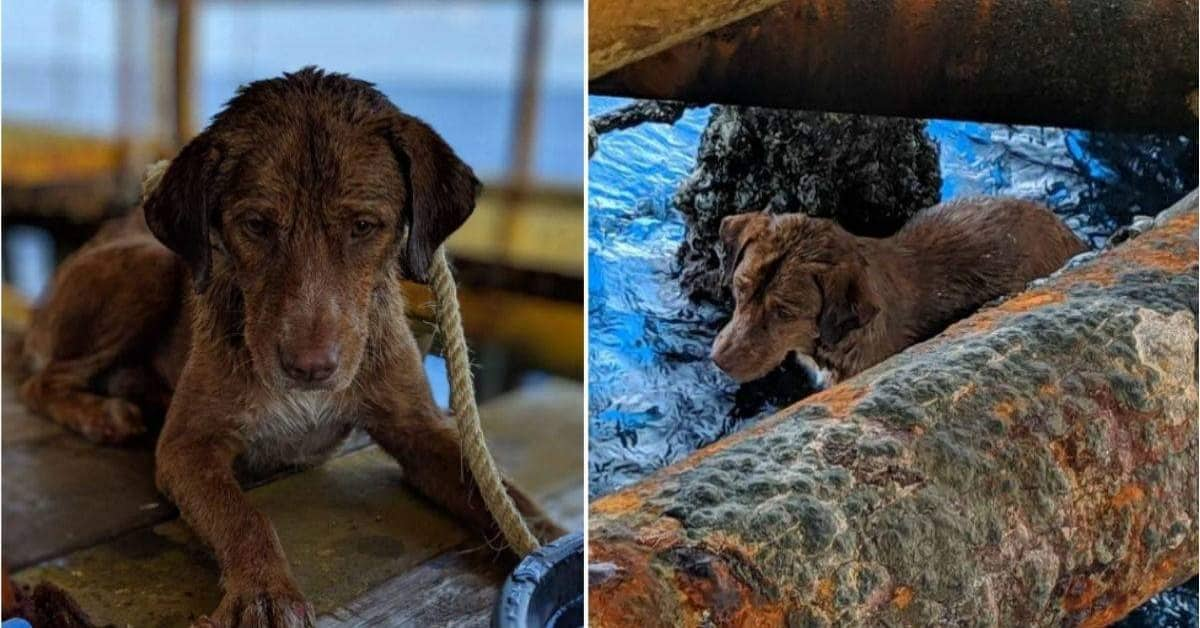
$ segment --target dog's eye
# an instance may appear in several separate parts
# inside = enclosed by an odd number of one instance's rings
[[[374,232],[377,228],[377,224],[366,219],[358,219],[353,222],[351,233],[353,237],[357,239],[365,237]]]
[[[272,229],[272,224],[268,221],[260,216],[255,215],[245,218],[242,222],[243,228],[251,235],[260,238],[268,236]]]

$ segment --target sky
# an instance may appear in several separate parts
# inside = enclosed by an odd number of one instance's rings
[[[473,83],[507,82],[516,70],[522,23],[523,3],[517,1],[295,2],[234,2],[226,0],[199,3],[197,35],[200,67],[206,72],[268,75],[297,67],[298,59],[376,80],[404,78]],[[29,0],[3,3],[3,64],[62,63],[97,69],[116,65],[117,7],[145,8],[152,0]],[[548,87],[581,84],[583,68],[583,10],[581,2],[560,0],[548,3],[546,77]]]
[[[233,94],[238,85],[312,64],[374,82],[403,109],[426,119],[483,174],[495,179],[507,173],[526,4],[520,0],[304,2],[205,0],[197,2],[196,49],[196,126],[201,127]],[[3,114],[8,120],[107,135],[119,132],[117,84],[119,9],[133,25],[133,74],[131,130],[144,129],[156,118],[150,77],[171,62],[169,56],[152,52],[152,0],[8,0],[2,4]],[[535,143],[535,176],[568,184],[581,181],[584,54],[583,8],[581,0],[551,0],[546,3],[541,110]]]

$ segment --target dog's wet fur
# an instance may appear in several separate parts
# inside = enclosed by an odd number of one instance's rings
[[[20,396],[32,409],[97,443],[123,443],[146,431],[145,417],[166,411],[156,450],[156,482],[218,558],[224,595],[219,607],[198,626],[305,626],[313,623],[312,610],[297,587],[271,523],[244,498],[236,477],[315,464],[329,456],[354,427],[361,427],[405,468],[405,477],[415,488],[492,539],[501,538],[471,479],[462,480],[463,462],[455,430],[433,401],[417,344],[407,324],[400,280],[424,280],[436,250],[472,213],[480,184],[470,169],[427,124],[401,112],[369,83],[311,68],[244,86],[203,132],[184,147],[140,208],[108,225],[61,265],[25,339],[27,377]],[[562,533],[527,496],[510,486],[510,494],[544,540]]]
[[[911,345],[929,338],[991,300],[1022,290],[1029,281],[1049,274],[1087,247],[1047,208],[1032,202],[1007,198],[970,198],[940,204],[916,214],[897,234],[883,239],[854,236],[830,220],[797,214],[771,215],[759,212],[729,216],[722,221],[720,233],[735,300],[735,313],[713,343],[712,360],[739,383],[759,379],[793,354],[817,371],[812,379],[828,384],[853,376]]]

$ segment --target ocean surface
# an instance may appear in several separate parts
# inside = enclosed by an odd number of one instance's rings
[[[684,233],[684,217],[671,205],[672,194],[693,168],[698,142],[710,115],[708,107],[688,110],[676,125],[652,123],[603,135],[590,162],[588,206],[590,496],[597,497],[630,483],[735,430],[742,429],[775,409],[767,407],[756,419],[734,418],[736,384],[709,361],[709,346],[724,320],[715,307],[690,301],[680,289],[675,254]],[[1127,147],[1114,148],[1081,131],[933,120],[927,129],[940,148],[943,200],[978,194],[1021,196],[1046,202],[1082,237],[1097,246],[1135,214],[1155,214],[1196,184],[1193,173],[1181,175],[1159,165],[1194,147],[1176,142],[1141,144],[1132,156]],[[1198,615],[1195,579],[1154,599],[1131,618],[1127,626],[1195,626]],[[625,99],[592,96],[588,104],[590,117],[628,103]],[[1134,182],[1154,181],[1139,190]]]

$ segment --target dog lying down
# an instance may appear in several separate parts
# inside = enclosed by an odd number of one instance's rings
[[[243,87],[206,129],[183,148],[141,208],[107,226],[61,266],[26,338],[25,358],[32,373],[20,390],[29,407],[96,442],[118,443],[141,434],[148,409],[169,407],[156,449],[156,480],[196,534],[212,548],[220,565],[223,600],[204,626],[311,626],[313,612],[296,585],[272,524],[243,497],[234,469],[258,475],[321,462],[357,427],[363,428],[377,444],[400,462],[410,485],[491,539],[501,536],[472,479],[460,476],[464,467],[456,431],[434,402],[417,345],[406,321],[400,277],[424,280],[436,248],[472,214],[479,185],[471,170],[428,125],[401,112],[368,83],[310,68]],[[543,541],[562,533],[524,493],[509,485],[509,493]]]
[[[972,198],[943,203],[916,214],[897,234],[883,239],[853,236],[830,220],[797,214],[771,215],[752,212],[724,218],[719,231],[731,269],[736,311],[717,337],[712,348],[712,360],[733,378],[743,383],[766,375],[794,352],[801,364],[819,370],[811,379],[825,386],[858,373],[913,344],[928,339],[991,300],[1022,290],[1029,281],[1049,274],[1087,247],[1048,209],[1032,202],[1005,198]]]

